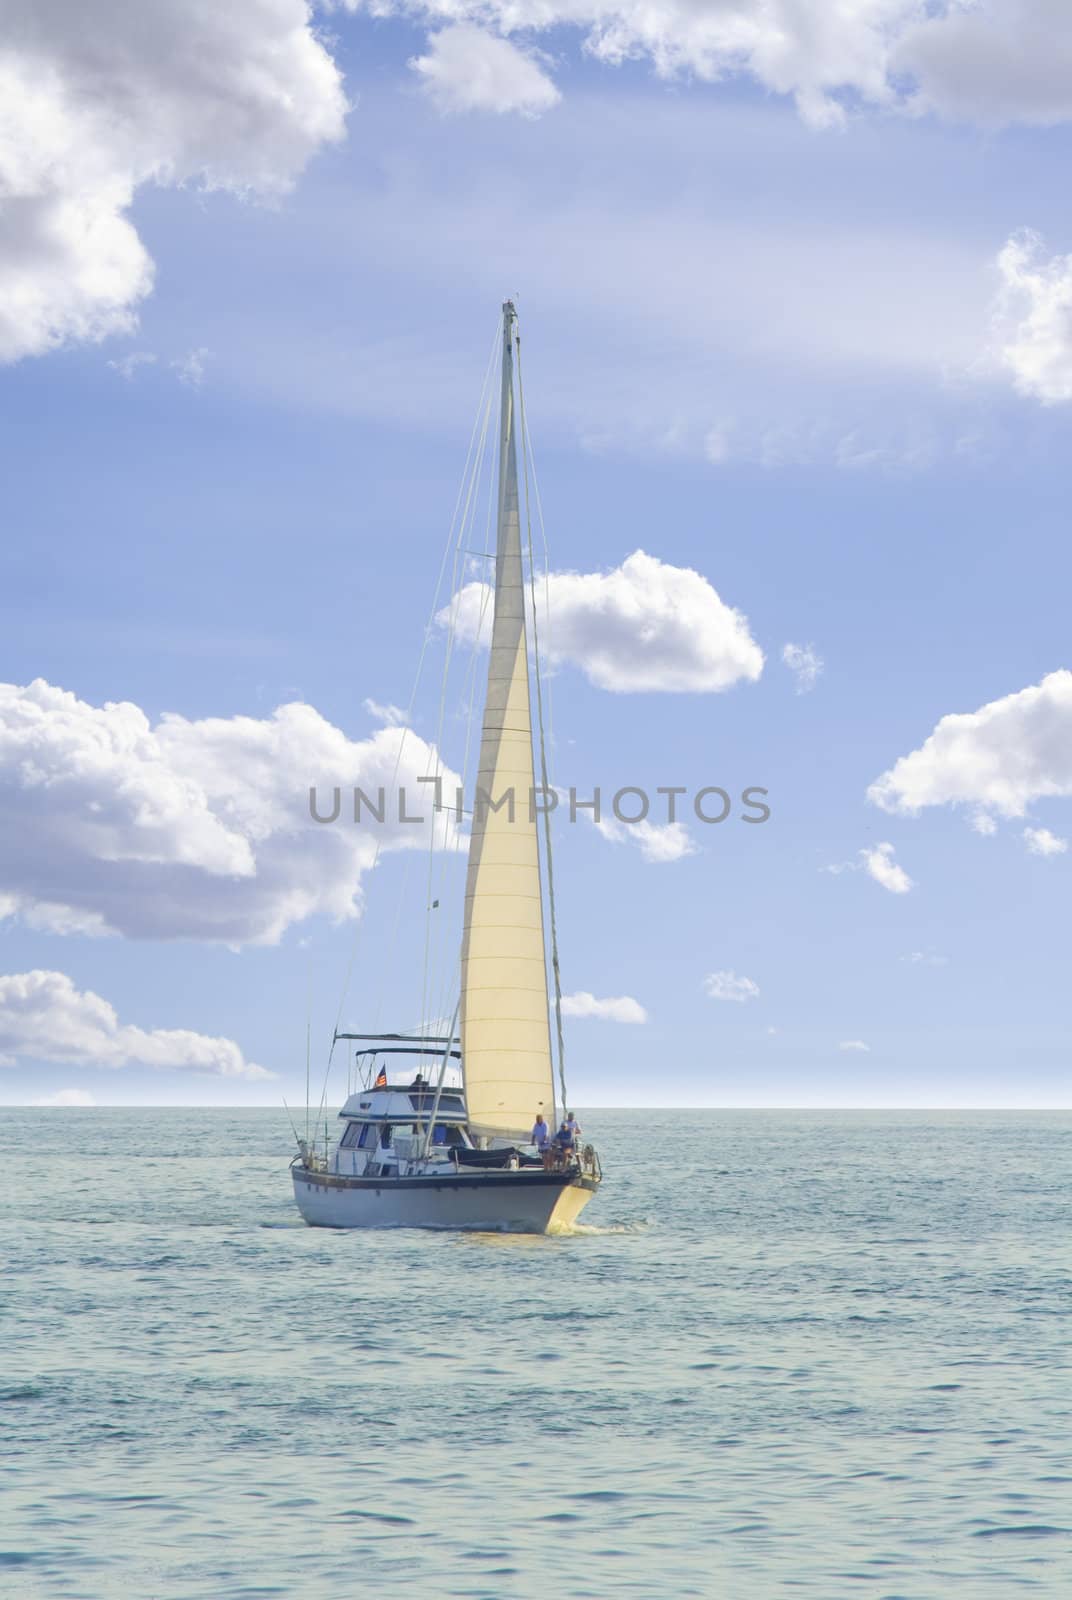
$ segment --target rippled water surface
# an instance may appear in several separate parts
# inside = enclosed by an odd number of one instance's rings
[[[289,1190],[287,1121],[272,1111],[29,1110],[2,1113],[0,1343],[0,1591],[16,1600],[240,1600],[420,1593],[493,1600],[503,1597],[873,1596],[880,1600],[1072,1595],[1072,1395],[1068,1367],[1072,1118],[1069,1114],[597,1113],[582,1119],[603,1154],[607,1183],[574,1235],[548,1237],[311,1231],[297,1220]]]

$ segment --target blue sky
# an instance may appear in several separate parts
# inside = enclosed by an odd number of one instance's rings
[[[1072,794],[1067,402],[1072,399],[1072,233],[1064,203],[1068,108],[1053,104],[1044,61],[1019,63],[1004,84],[992,58],[961,50],[956,73],[934,78],[937,47],[890,59],[893,100],[864,71],[814,60],[803,34],[791,65],[770,68],[758,41],[716,81],[708,45],[664,8],[680,71],[660,76],[653,45],[618,65],[559,15],[551,32],[506,28],[494,12],[456,37],[432,9],[372,20],[351,7],[307,33],[287,108],[243,104],[243,53],[269,25],[263,0],[244,0],[205,49],[235,63],[206,86],[164,48],[130,65],[175,113],[132,129],[129,150],[102,135],[96,165],[64,167],[72,193],[112,207],[155,265],[151,292],[128,240],[97,261],[93,236],[49,235],[9,204],[8,231],[22,251],[0,280],[0,368],[7,536],[0,551],[1,680],[20,689],[40,678],[77,699],[11,692],[0,766],[4,843],[0,853],[0,1100],[90,1097],[97,1103],[274,1104],[303,1097],[307,1015],[317,1083],[356,936],[358,955],[343,1018],[405,1027],[418,1015],[423,854],[386,853],[373,870],[353,839],[326,846],[303,815],[308,784],[357,745],[397,738],[363,704],[406,705],[501,300],[516,295],[524,332],[526,393],[555,573],[612,574],[638,549],[697,578],[675,637],[683,661],[720,616],[710,591],[745,617],[766,664],[757,680],[688,692],[599,687],[584,661],[601,647],[607,617],[579,608],[573,656],[554,672],[555,781],[611,793],[623,783],[769,790],[770,822],[692,823],[661,861],[629,839],[557,828],[557,877],[565,990],[633,999],[648,1019],[568,1022],[570,1090],[581,1105],[1070,1105],[1066,976]],[[71,147],[88,97],[126,106],[113,75],[45,24],[34,58],[52,57],[79,92],[42,115],[41,147]],[[414,735],[434,740],[443,631],[432,628]],[[62,213],[26,123],[22,190]],[[812,647],[823,668],[807,692],[781,658],[786,643]],[[894,65],[909,58],[930,106],[906,105]],[[441,864],[446,951],[460,858]],[[122,736],[88,709],[129,701]],[[845,109],[842,127],[812,102],[815,82]],[[463,729],[449,718],[443,758],[457,770]],[[906,757],[883,808],[867,790]],[[409,868],[397,948],[384,937]],[[414,56],[448,63],[431,93]]]

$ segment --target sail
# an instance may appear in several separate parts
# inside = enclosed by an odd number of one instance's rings
[[[487,689],[467,873],[462,950],[460,1025],[468,1117],[475,1132],[513,1138],[529,1132],[539,1109],[552,1121],[555,1115],[537,828],[531,805],[534,770],[518,489],[513,384],[514,306],[505,304],[494,613]]]

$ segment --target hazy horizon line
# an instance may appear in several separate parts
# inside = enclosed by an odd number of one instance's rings
[[[577,1110],[585,1112],[618,1111],[733,1111],[766,1112],[838,1111],[853,1112],[888,1111],[929,1113],[952,1112],[1072,1112],[1072,1103],[1059,1105],[1041,1104],[904,1105],[896,1104],[835,1104],[777,1105],[636,1103],[632,1104],[585,1104],[577,1102]],[[286,1107],[264,1104],[226,1104],[170,1102],[122,1102],[87,1105],[47,1105],[36,1102],[0,1102],[0,1110],[24,1109],[58,1111],[123,1110],[198,1110],[212,1111],[281,1110],[286,1114]],[[319,1109],[316,1117],[324,1115]],[[293,1117],[295,1108],[288,1113]]]

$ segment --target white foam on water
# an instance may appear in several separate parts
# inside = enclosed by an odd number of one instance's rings
[[[595,1237],[636,1234],[646,1232],[652,1225],[649,1218],[641,1218],[637,1222],[601,1225],[578,1222],[552,1222],[547,1230],[547,1235],[555,1237]]]

